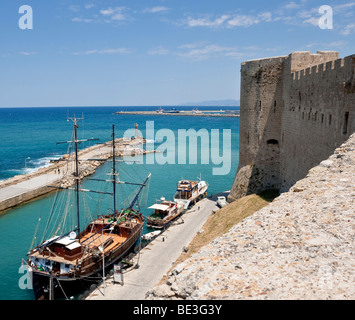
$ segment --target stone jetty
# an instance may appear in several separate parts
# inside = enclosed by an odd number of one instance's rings
[[[146,115],[167,116],[189,116],[210,117],[240,117],[239,112],[231,112],[220,110],[209,111],[202,110],[197,112],[191,111],[184,111],[182,110],[176,113],[172,112],[168,112],[146,111],[120,111],[115,113],[118,115]]]
[[[13,207],[55,190],[52,186],[63,187],[69,187],[75,183],[74,171],[74,156],[65,154],[62,158],[48,166],[30,174],[16,176],[7,180],[0,182],[0,214],[6,210]],[[94,173],[96,168],[105,162],[100,160],[106,160],[112,156],[112,142],[108,142],[100,144],[81,150],[78,155],[80,172],[80,179],[85,177]],[[116,147],[116,156],[130,156],[139,155],[147,153],[142,147],[145,142],[144,138],[138,137],[133,139],[123,138],[115,139]],[[101,159],[97,161],[85,161],[89,159]]]

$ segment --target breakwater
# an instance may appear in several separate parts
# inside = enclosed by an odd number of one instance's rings
[[[64,154],[62,158],[54,162],[49,166],[45,168],[41,168],[37,171],[26,175],[19,175],[4,181],[0,182],[0,214],[6,210],[55,190],[54,186],[64,188],[69,187],[75,183],[74,171],[74,155]],[[112,157],[112,141],[82,149],[78,154],[80,176],[79,174],[79,180],[94,173],[97,167],[104,163],[104,161]],[[115,140],[116,148],[116,156],[131,156],[145,154],[149,152],[144,150],[140,147],[146,142],[143,138],[138,138],[130,139],[120,138]]]
[[[122,115],[146,115],[167,116],[187,116],[208,117],[240,117],[239,112],[218,110],[202,110],[197,112],[193,111],[184,111],[182,110],[178,112],[169,112],[147,111],[120,111],[115,113],[115,114]]]

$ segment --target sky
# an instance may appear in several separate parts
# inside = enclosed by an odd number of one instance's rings
[[[153,106],[176,105],[191,102],[231,99],[240,100],[240,66],[243,61],[289,54],[294,51],[338,50],[341,58],[355,53],[355,0],[326,1],[304,0],[285,1],[185,0],[1,0],[0,8],[0,107],[91,106]],[[28,11],[19,12],[19,8],[24,5],[32,7],[32,29],[23,29],[24,24],[29,27]],[[332,10],[332,20],[324,18],[325,11],[319,12],[322,5],[328,5]],[[320,19],[327,25],[325,29],[320,27]]]

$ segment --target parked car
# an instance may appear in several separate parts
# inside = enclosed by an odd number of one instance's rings
[[[217,200],[217,205],[221,208],[222,208],[228,204],[225,197],[223,196],[219,196]]]

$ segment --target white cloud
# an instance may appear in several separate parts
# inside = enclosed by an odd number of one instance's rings
[[[200,41],[198,42],[197,42],[181,45],[177,48],[182,49],[191,49],[201,47],[208,44],[207,43],[206,41]]]
[[[259,14],[260,19],[266,22],[271,22],[272,20],[272,13],[270,12],[266,12]]]
[[[343,28],[342,29],[339,33],[346,36],[354,32],[355,34],[355,23],[350,23],[348,24]]]
[[[250,26],[254,24],[258,24],[260,21],[258,18],[250,16],[244,15],[240,15],[236,16],[232,19],[228,21],[228,25],[233,27],[236,26],[241,26],[246,27]]]
[[[76,17],[71,20],[74,22],[84,22],[86,23],[93,22],[93,19],[89,19],[85,18]]]
[[[113,7],[115,8],[109,7],[110,8],[100,10],[100,13],[104,16],[112,20],[117,21],[122,21],[127,19],[127,17],[124,13],[124,10],[125,12],[127,8],[123,6],[119,7]]]
[[[188,44],[178,47],[181,49],[189,49],[186,51],[181,51],[176,53],[178,57],[199,61],[203,60],[207,60],[214,57],[222,56],[236,58],[240,58],[244,55],[235,47],[227,47],[211,44],[193,43],[195,44]]]
[[[319,26],[319,18],[311,17],[311,18],[304,20],[303,23],[307,23],[317,27]]]
[[[158,47],[152,50],[148,51],[148,54],[153,55],[165,55],[169,54],[169,49],[167,49],[163,47],[159,46],[161,47]]]
[[[147,8],[142,11],[145,13],[153,13],[166,12],[170,10],[170,8],[162,6],[155,6],[157,7]]]
[[[113,49],[109,48],[110,49],[103,49],[99,50],[97,49],[89,50],[82,52],[75,52],[74,55],[82,55],[101,54],[127,54],[131,52],[129,49],[125,48],[117,48]]]
[[[88,9],[86,10],[90,9],[95,6],[93,3],[87,3],[89,4],[85,4],[85,9]]]
[[[230,16],[226,15],[222,15],[221,17],[214,19],[216,20],[211,20],[208,18],[200,18],[194,19],[190,17],[187,20],[187,24],[191,27],[219,27],[223,25],[226,20],[230,18]]]
[[[346,11],[355,6],[355,2],[352,2],[344,4],[333,6],[332,7],[334,12],[337,13],[343,12]]]
[[[80,6],[78,5],[70,5],[69,8],[69,10],[73,12],[77,12],[80,11]]]
[[[213,18],[207,17],[196,18],[188,17],[186,21],[185,19],[185,23],[190,27],[201,27],[220,28],[243,27],[248,27],[252,25],[258,24],[261,22],[269,22],[273,21],[272,14],[271,12],[263,12],[255,16],[251,15],[231,15],[225,14],[218,17]]]
[[[38,54],[35,52],[21,51],[23,52],[19,52],[19,54],[27,56]]]
[[[301,5],[301,4],[298,3],[298,4],[292,1],[282,7],[285,9],[296,9],[302,6]]]
[[[348,42],[341,40],[337,41],[329,42],[315,42],[307,44],[306,47],[309,48],[315,47],[319,49],[320,48],[324,48],[324,50],[326,50],[332,48],[338,48],[343,47],[348,44],[346,43]]]

